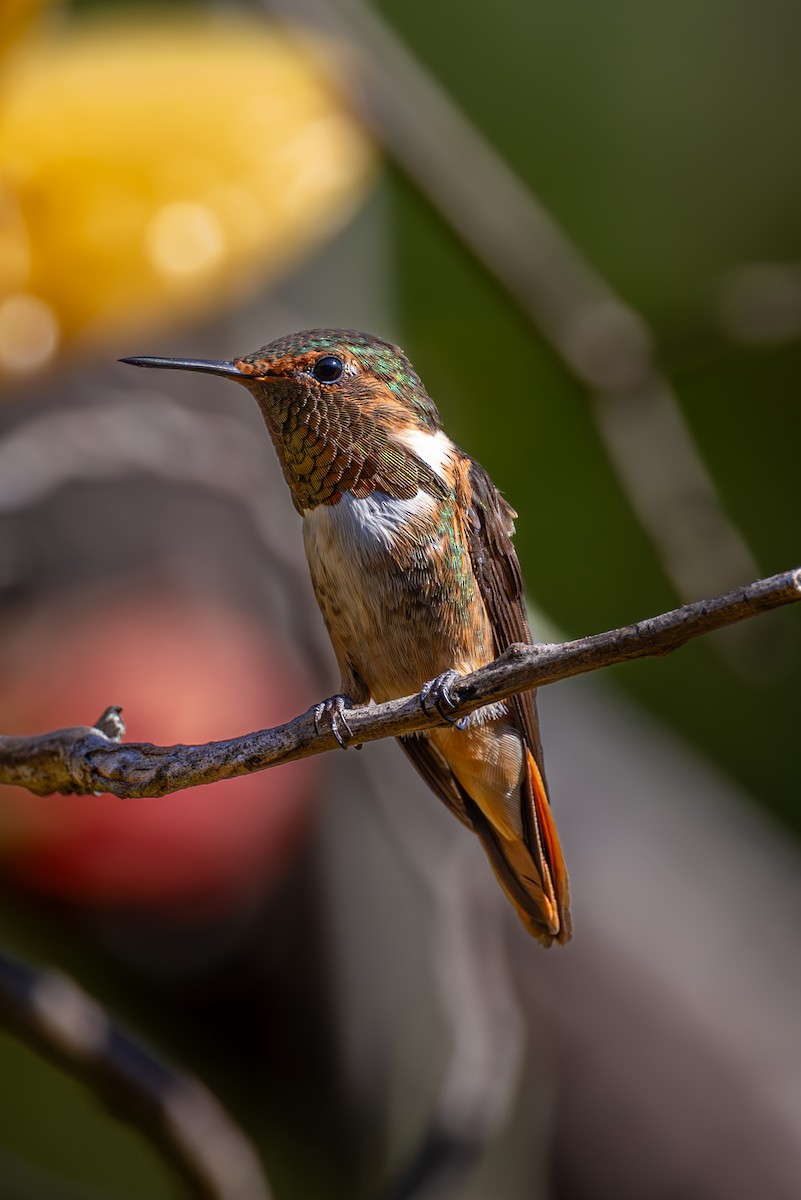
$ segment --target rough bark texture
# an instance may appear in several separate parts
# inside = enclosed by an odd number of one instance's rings
[[[94,727],[70,727],[37,736],[0,736],[0,783],[20,785],[37,794],[107,792],[123,797],[159,796],[188,787],[249,773],[335,748],[338,743],[329,722],[318,730],[313,709],[284,725],[232,739],[192,746],[161,746],[120,742],[124,730],[118,706],[107,709]],[[696,603],[615,630],[556,645],[512,646],[493,663],[453,683],[454,716],[464,715],[486,704],[522,691],[635,658],[669,653],[694,638],[801,599],[801,568],[755,582],[737,591]],[[354,745],[441,725],[440,717],[423,714],[417,697],[409,697],[347,712],[347,727]]]

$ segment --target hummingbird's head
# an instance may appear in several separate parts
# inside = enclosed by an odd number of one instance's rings
[[[437,435],[441,428],[440,415],[408,359],[398,347],[366,333],[323,328],[286,335],[243,357],[225,361],[137,358],[121,360],[135,365],[203,371],[233,379],[250,389],[259,404],[297,507],[302,512],[323,503],[337,503],[345,491],[364,497],[376,489],[408,499],[422,486],[434,491],[442,487],[427,464],[414,456],[412,438]]]
[[[334,329],[304,331],[279,338],[254,352],[234,361],[234,366],[247,377],[247,383],[258,397],[263,385],[267,389],[283,388],[322,408],[334,409],[343,404],[353,404],[366,412],[375,411],[386,420],[399,420],[435,431],[442,427],[439,413],[410,362],[398,347],[366,333]]]

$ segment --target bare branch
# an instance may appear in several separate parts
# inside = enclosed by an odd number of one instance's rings
[[[177,790],[257,771],[336,748],[333,732],[315,729],[313,709],[282,726],[223,741],[187,746],[159,746],[115,741],[122,729],[118,708],[107,710],[96,727],[71,727],[38,736],[0,736],[0,783],[20,785],[37,794],[107,792],[122,797],[160,796]],[[709,600],[698,602],[612,631],[557,645],[512,645],[496,661],[458,680],[452,687],[456,716],[467,714],[488,703],[566,678],[641,657],[667,654],[689,640],[801,599],[801,571],[800,567]],[[355,744],[421,731],[441,724],[441,718],[423,714],[417,695],[347,712],[347,719]]]

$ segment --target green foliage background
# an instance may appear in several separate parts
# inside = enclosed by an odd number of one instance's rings
[[[714,319],[717,290],[728,271],[750,262],[793,263],[801,250],[801,76],[797,69],[801,8],[777,1],[757,7],[740,0],[661,5],[632,0],[481,4],[417,6],[384,0],[381,9],[612,286],[652,324],[664,368],[728,511],[749,542],[766,575],[799,562],[801,344],[796,340],[756,349],[730,343]],[[584,393],[407,184],[396,178],[401,292],[405,342],[443,411],[450,431],[485,464],[520,513],[517,542],[530,594],[559,627],[576,637],[676,606],[677,598],[625,500],[593,426]],[[743,677],[708,642],[687,647],[676,657],[613,671],[616,682],[662,715],[773,813],[801,832],[797,761],[799,626],[796,613],[786,612],[767,618],[782,629],[761,667]]]

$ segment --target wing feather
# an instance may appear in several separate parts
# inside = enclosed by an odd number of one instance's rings
[[[521,799],[524,840],[509,840],[503,837],[458,781],[446,758],[427,736],[412,735],[398,739],[404,751],[428,786],[457,818],[478,836],[497,878],[529,932],[545,945],[569,940],[571,928],[567,874],[545,786],[543,756],[537,717],[535,694],[533,690],[507,701],[509,716],[522,735],[528,754]],[[485,471],[473,460],[467,459],[467,485],[458,497],[460,510],[467,513],[466,530],[472,567],[492,628],[496,655],[515,642],[531,644],[533,640],[526,616],[522,575],[512,539],[516,514],[500,494]]]
[[[469,529],[471,562],[493,631],[496,655],[515,642],[531,644],[533,640],[526,615],[522,574],[512,540],[515,512],[502,497],[483,468],[471,459],[468,472],[471,524]],[[540,875],[543,889],[555,910],[558,927],[557,940],[564,943],[570,936],[569,890],[565,865],[547,794],[542,747],[537,716],[534,690],[515,696],[507,704],[530,752],[529,768],[524,785],[523,823],[527,848]],[[508,858],[496,837],[496,856],[490,852],[486,838],[481,836],[494,867],[497,853]]]
[[[405,753],[428,786],[457,818],[472,831],[476,831],[465,806],[465,794],[444,757],[434,744],[426,736],[408,735],[397,739]]]

